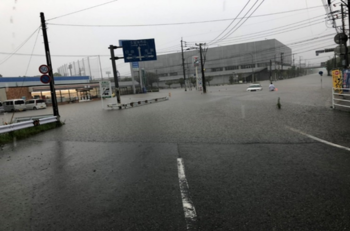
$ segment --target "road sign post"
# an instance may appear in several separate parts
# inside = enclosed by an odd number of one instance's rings
[[[115,57],[114,50],[118,48],[117,46],[110,45],[109,47],[111,56],[112,66],[113,73],[115,84],[115,94],[117,99],[117,103],[120,104],[121,104],[120,96],[120,92],[118,78],[118,72],[117,72],[115,60],[119,59],[119,57]]]
[[[43,35],[45,51],[47,64],[48,70],[48,75],[49,75],[51,79],[50,84],[51,98],[53,110],[53,115],[58,117],[59,118],[60,117],[58,107],[56,93],[54,83],[54,78],[52,70],[51,56],[50,53],[48,38],[47,33],[46,22],[45,17],[43,12],[40,13],[41,20],[41,24]]]

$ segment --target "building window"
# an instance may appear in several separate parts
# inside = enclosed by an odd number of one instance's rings
[[[177,76],[179,74],[177,72],[173,72],[168,75],[170,76]]]
[[[239,66],[229,66],[224,68],[226,69],[224,70],[235,70],[239,69]]]
[[[168,76],[168,73],[164,73],[162,74],[158,74],[158,77],[164,77]]]
[[[221,67],[219,68],[211,68],[211,71],[214,72],[223,71],[223,68]]]
[[[253,64],[247,64],[245,65],[241,65],[241,69],[246,69],[253,68],[256,66]]]

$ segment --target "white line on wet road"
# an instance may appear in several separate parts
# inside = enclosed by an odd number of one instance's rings
[[[190,196],[189,192],[189,188],[185,173],[184,164],[184,162],[182,158],[177,158],[178,175],[179,181],[180,190],[181,194],[184,213],[186,222],[187,230],[196,230],[196,226],[197,216],[196,211]]]
[[[350,151],[350,148],[336,144],[332,143],[322,139],[316,137],[305,133],[296,129],[292,128],[288,126],[286,126],[288,129],[295,132],[308,137],[312,139],[328,145],[339,148],[349,151]]]

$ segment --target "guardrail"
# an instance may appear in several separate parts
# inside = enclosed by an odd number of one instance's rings
[[[48,114],[44,115],[39,115],[27,117],[16,117],[14,120],[15,123],[26,121],[31,120],[36,120],[48,117],[52,117],[52,114]]]
[[[31,120],[5,125],[0,126],[0,134],[14,131],[19,130],[26,128],[37,126],[41,124],[45,124],[55,122],[57,121],[57,116],[50,116],[52,117],[47,117],[36,120]]]
[[[107,104],[107,107],[110,109],[123,109],[130,108],[138,106],[140,106],[148,104],[155,103],[167,100],[170,98],[166,97],[161,97],[163,98],[158,98],[147,100],[140,101],[127,103],[128,104],[117,104],[115,103],[111,104]]]
[[[337,107],[350,108],[350,88],[332,88],[332,106],[333,110],[337,105]]]

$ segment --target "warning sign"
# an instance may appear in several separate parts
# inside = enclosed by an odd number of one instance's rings
[[[342,78],[342,74],[341,70],[337,69],[338,70],[332,70],[333,86],[334,90],[339,93],[342,93],[342,88],[341,90],[343,81]]]

